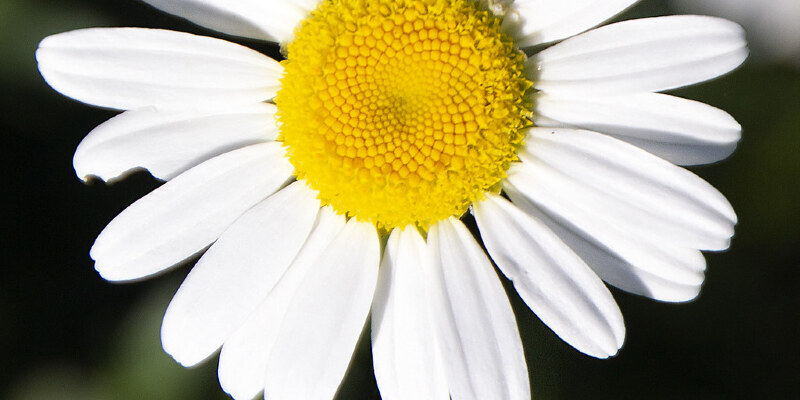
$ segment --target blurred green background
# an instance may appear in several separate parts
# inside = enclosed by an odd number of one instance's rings
[[[215,34],[153,10],[134,0],[0,0],[0,162],[2,166],[2,236],[0,240],[0,398],[10,400],[93,399],[226,399],[216,380],[216,359],[196,369],[184,369],[162,352],[159,341],[160,320],[169,300],[190,267],[185,266],[155,280],[125,285],[108,284],[95,273],[87,253],[96,235],[120,210],[159,184],[142,172],[116,185],[82,184],[72,171],[72,153],[83,136],[114,113],[88,107],[62,97],[44,84],[37,71],[33,54],[39,40],[52,33],[93,26],[159,27],[211,35]],[[720,164],[692,169],[725,193],[737,210],[740,222],[730,252],[707,255],[709,265],[705,289],[693,303],[675,305],[656,302],[613,290],[626,318],[628,337],[618,357],[602,361],[583,356],[554,336],[510,290],[524,341],[534,399],[800,399],[800,348],[798,344],[800,227],[800,68],[756,59],[728,77],[676,93],[723,108],[737,118],[744,127],[744,137],[736,154]],[[362,341],[340,392],[339,399],[377,399],[368,343]],[[645,0],[621,18],[675,13],[662,0]],[[238,41],[276,57],[277,49],[264,43]]]

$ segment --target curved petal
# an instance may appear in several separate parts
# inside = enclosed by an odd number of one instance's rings
[[[708,250],[723,250],[729,246],[736,221],[736,216],[730,204],[720,192],[692,173],[619,140],[595,132],[553,128],[534,128],[529,130],[525,150],[521,152],[522,166],[535,176],[526,185],[539,186],[536,203],[549,198],[555,208],[572,207],[571,213],[578,210],[603,216],[610,223],[660,242],[664,240],[679,246]],[[548,188],[546,193],[538,193],[543,190],[542,185]],[[517,182],[512,183],[521,189]]]
[[[564,97],[546,94],[539,95],[536,101],[536,126],[582,128],[604,133],[633,144],[671,162],[681,165],[707,164],[724,159],[734,151],[741,136],[741,126],[726,112],[699,102],[657,93],[641,93],[628,95],[592,97],[586,96]]]
[[[425,273],[430,267],[425,256],[425,242],[412,225],[403,230],[395,229],[389,237],[383,257],[372,315],[372,349],[375,376],[383,399],[388,400],[418,399],[435,400],[450,400],[441,357],[441,351],[428,307],[429,303],[425,291]]]
[[[112,182],[122,178],[137,168],[145,168],[156,178],[168,180],[206,160],[235,149],[262,142],[274,140],[279,132],[274,119],[275,105],[260,103],[222,111],[160,111],[151,107],[125,112],[100,125],[87,135],[77,148],[73,161],[77,176],[86,181],[93,175],[107,182]]]
[[[615,355],[624,342],[625,328],[621,312],[607,288],[585,262],[544,225],[516,208],[506,200],[497,195],[487,194],[486,199],[474,205],[474,214],[485,245],[494,262],[513,283],[518,293],[535,314],[562,339],[583,353],[599,358],[605,358]]]
[[[564,216],[557,214],[547,214],[507,182],[504,189],[516,206],[546,225],[577,254],[606,282],[623,290],[657,300],[671,302],[679,302],[693,300],[699,293],[704,279],[705,261],[700,251],[662,244],[654,244],[644,241],[629,233],[617,230],[607,224],[579,218],[575,220],[566,220]]]
[[[198,262],[189,274],[172,300],[165,314],[161,330],[161,338],[163,349],[184,366],[193,366],[203,361],[214,353],[223,343],[246,319],[267,296],[286,270],[307,238],[318,213],[320,205],[315,193],[300,182],[295,182],[249,210],[227,229]]]
[[[526,363],[514,315],[505,292],[489,260],[465,226],[459,221],[451,217],[432,226],[428,235],[428,248],[430,260],[428,295],[439,342],[442,346],[444,362],[452,398],[464,400],[502,399],[511,400],[530,400],[530,390]]]
[[[380,245],[374,225],[351,219],[342,231],[323,253],[315,263],[314,272],[307,275],[290,304],[268,362],[266,371],[265,398],[279,400],[301,399],[314,400],[331,400],[341,382],[367,318],[377,282],[378,268],[380,260]]]
[[[134,203],[112,220],[95,241],[90,253],[95,262],[95,268],[106,280],[121,281],[142,278],[162,271],[201,251],[218,238],[226,228],[247,210],[276,191],[291,175],[293,168],[284,157],[284,151],[279,143],[265,143],[247,147],[224,154],[205,162],[168,182]]]
[[[315,227],[294,261],[275,287],[241,327],[225,341],[220,354],[218,375],[222,388],[236,400],[253,400],[263,390],[268,359],[279,333],[289,305],[305,279],[307,274],[312,271],[323,252],[343,229],[345,225],[345,217],[337,215],[328,207],[324,207],[320,211]]]
[[[699,16],[669,16],[631,20],[605,26],[574,37],[551,47],[529,59],[529,70],[536,76],[531,76],[537,89],[545,92],[564,95],[580,95],[613,94],[667,90],[702,82],[722,75],[738,67],[746,58],[748,53],[743,29],[735,23],[719,18]]]
[[[521,47],[530,46],[557,41],[583,32],[597,26],[628,8],[640,0],[573,0],[569,1],[555,0],[515,0],[503,20],[504,31],[511,37],[515,39],[516,44]]]
[[[294,28],[305,18],[315,5],[307,0],[142,0],[161,10],[186,19],[199,25],[228,34],[256,39],[280,42],[286,42],[291,39]]]
[[[246,47],[222,40],[173,31],[138,28],[93,28],[57,34],[44,39],[40,44],[36,56],[40,72],[50,86],[67,96],[92,105],[123,110],[154,106],[164,109],[225,108],[265,101],[275,96],[283,69],[278,62]]]

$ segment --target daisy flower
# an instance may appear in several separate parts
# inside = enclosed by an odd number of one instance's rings
[[[723,17],[742,23],[750,36],[754,51],[762,53],[765,59],[789,62],[795,66],[800,67],[800,13],[800,3],[796,0],[763,0],[758,2],[745,0],[707,0],[703,1],[685,0],[673,0],[678,8],[695,12],[706,13]]]
[[[101,232],[90,252],[99,274],[112,282],[150,277],[205,251],[170,303],[161,329],[163,348],[185,367],[195,365],[219,353],[219,378],[223,389],[237,399],[331,399],[336,393],[365,324],[370,322],[375,376],[384,399],[530,399],[528,373],[514,314],[492,263],[509,279],[531,310],[564,341],[587,355],[604,359],[617,353],[626,336],[622,314],[604,283],[661,301],[678,302],[695,298],[705,277],[702,251],[727,249],[737,219],[727,200],[710,185],[678,165],[708,164],[729,156],[740,137],[740,127],[730,115],[707,105],[657,93],[711,79],[735,69],[748,55],[740,26],[713,17],[677,16],[626,21],[592,29],[631,6],[635,0],[571,1],[375,0],[145,0],[153,6],[223,33],[280,43],[285,60],[279,62],[232,42],[178,32],[135,28],[77,30],[45,38],[36,54],[42,75],[55,90],[87,104],[126,111],[93,130],[78,147],[73,163],[79,177],[113,181],[140,167],[167,182],[126,209]],[[473,214],[486,251],[460,220]]]

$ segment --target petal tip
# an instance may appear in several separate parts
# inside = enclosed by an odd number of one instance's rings
[[[201,363],[208,357],[201,359],[197,359],[197,357],[192,355],[190,349],[187,347],[185,338],[178,332],[176,327],[170,322],[169,314],[169,309],[164,318],[161,329],[161,342],[163,350],[173,358],[177,362],[184,367],[188,368],[193,367]]]
[[[138,281],[143,279],[146,277],[138,276],[130,276],[125,273],[125,269],[115,265],[110,265],[100,261],[95,261],[95,270],[105,281],[116,283],[129,283]]]

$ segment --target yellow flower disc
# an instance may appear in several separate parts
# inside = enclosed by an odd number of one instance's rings
[[[472,202],[481,200],[487,191],[496,191],[523,140],[522,130],[529,114],[525,93],[531,85],[523,72],[525,56],[501,30],[501,19],[473,0],[323,0],[295,32],[295,38],[286,46],[285,74],[276,100],[281,138],[298,179],[304,180],[319,193],[320,200],[342,214],[375,224],[378,228],[387,230],[412,224],[424,230],[439,220],[462,215]]]

